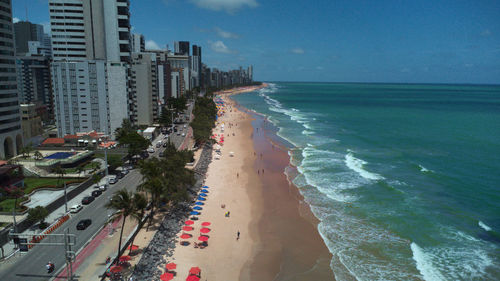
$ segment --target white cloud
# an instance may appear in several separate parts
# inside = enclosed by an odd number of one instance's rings
[[[222,37],[227,39],[232,38],[236,39],[239,38],[239,35],[226,31],[223,30],[218,27],[215,27],[214,29],[218,36]]]
[[[245,6],[247,6],[251,8],[255,8],[259,5],[256,0],[189,0],[199,7],[212,10],[219,11],[223,10],[229,13],[233,13]]]
[[[13,18],[13,23],[16,23],[20,21],[20,19],[16,17]]]
[[[212,50],[219,53],[223,53],[228,54],[233,52],[221,41],[220,40],[213,42],[209,41],[209,43],[211,47]]]
[[[487,30],[483,30],[481,33],[481,36],[486,37],[490,36],[492,34],[490,30],[489,29],[485,29]]]
[[[152,40],[146,40],[145,45],[145,49],[154,50],[159,50],[161,49],[159,45],[156,42]]]
[[[297,54],[303,54],[306,52],[301,48],[295,48],[291,50],[292,53]]]

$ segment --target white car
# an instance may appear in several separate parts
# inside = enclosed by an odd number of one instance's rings
[[[75,204],[77,205],[73,205],[70,209],[70,213],[77,213],[82,209],[82,205],[80,204]]]
[[[187,128],[187,125],[184,125],[183,128]]]
[[[117,177],[110,177],[109,179],[109,183],[112,184],[113,184],[117,183],[118,179],[117,181]]]
[[[150,153],[154,153],[155,151],[153,147],[151,147],[146,150]]]
[[[185,137],[185,133],[182,133],[182,137]]]

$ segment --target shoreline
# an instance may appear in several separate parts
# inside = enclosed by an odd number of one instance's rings
[[[320,221],[314,215],[298,189],[290,180],[285,172],[287,168],[295,169],[290,163],[290,158],[287,148],[282,144],[275,141],[278,136],[273,132],[265,128],[267,121],[265,117],[240,105],[235,100],[231,99],[234,104],[253,119],[252,124],[253,131],[252,136],[253,147],[257,154],[254,165],[254,169],[263,169],[266,173],[259,177],[262,185],[261,196],[263,200],[263,204],[260,217],[256,219],[257,230],[255,234],[258,238],[253,257],[242,271],[242,278],[248,269],[251,276],[260,278],[250,280],[335,280],[333,272],[330,267],[332,256],[325,244],[317,228]]]

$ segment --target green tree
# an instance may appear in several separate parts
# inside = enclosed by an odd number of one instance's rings
[[[125,137],[129,134],[134,131],[134,129],[129,119],[128,118],[124,118],[122,122],[122,126],[116,129],[115,131],[115,135],[117,140],[120,141],[121,138]]]
[[[148,203],[146,197],[141,193],[138,192],[134,193],[133,201],[135,216],[132,217],[136,218],[139,221],[138,225],[139,229],[143,227],[142,219],[144,216],[147,206]],[[135,236],[133,236],[132,240],[130,245],[133,245],[135,238]],[[129,254],[129,256],[132,250],[132,247],[130,247]]]
[[[58,180],[58,184],[57,184],[59,188],[61,185],[61,180],[63,180],[65,174],[66,174],[65,170],[60,166],[62,165],[57,165],[53,170],[52,172],[58,175],[59,175]]]
[[[140,221],[142,218],[141,213],[137,211],[136,207],[134,203],[134,198],[137,198],[135,194],[124,189],[122,189],[117,191],[113,194],[112,199],[104,206],[107,208],[116,210],[116,212],[111,216],[110,221],[114,221],[119,219],[122,217],[123,219],[121,228],[119,241],[118,248],[117,260],[119,259],[123,234],[124,227],[126,219],[129,216]]]
[[[187,109],[186,105],[187,101],[186,97],[182,96],[178,98],[172,97],[171,97],[167,99],[167,104],[168,106],[172,106],[176,115],[183,112]]]
[[[84,165],[78,165],[80,166],[76,166],[78,167],[76,168],[80,178],[81,174],[81,173],[85,171],[85,169]]]
[[[44,207],[40,206],[36,206],[35,208],[32,208],[28,210],[28,215],[27,219],[31,222],[34,223],[40,222],[40,228],[44,228],[45,226],[45,220],[49,214],[48,210]]]
[[[43,159],[43,156],[40,151],[36,150],[35,152],[34,150],[34,154],[35,160],[39,160]]]
[[[136,132],[135,131],[130,133],[126,136],[120,140],[120,144],[123,144],[128,146],[128,156],[130,157],[138,154],[149,147],[151,144],[151,142],[140,135]]]
[[[160,116],[159,121],[160,125],[164,126],[165,127],[170,127],[172,124],[172,115],[170,111],[165,106],[165,109],[164,107]]]

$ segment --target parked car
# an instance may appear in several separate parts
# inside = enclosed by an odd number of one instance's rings
[[[83,230],[87,228],[87,227],[91,225],[92,222],[91,219],[84,219],[80,221],[79,222],[76,227],[77,230]]]
[[[180,131],[177,131],[177,135],[180,135],[181,134]]]
[[[108,186],[106,184],[102,184],[100,185],[99,186],[99,190],[102,191],[106,191]]]
[[[92,196],[87,196],[82,199],[82,203],[83,205],[87,205],[94,201],[95,198]]]
[[[77,205],[73,205],[70,209],[70,213],[77,213],[82,209],[82,205],[80,204],[75,204]]]
[[[168,146],[168,142],[165,142],[163,145],[163,147],[167,147]]]
[[[186,123],[183,127],[183,128],[187,128],[187,127]]]
[[[164,155],[165,155],[163,151],[162,150],[159,154],[159,157],[164,157]]]
[[[121,171],[122,176],[123,175],[127,175],[129,172],[129,170],[125,168],[124,167]]]
[[[118,181],[117,177],[110,177],[109,179],[109,183],[112,184],[114,184],[118,182]]]
[[[185,137],[185,133],[182,133],[182,137]]]
[[[100,190],[95,190],[91,192],[91,194],[93,197],[97,197],[101,195],[102,193],[102,191]]]
[[[160,142],[156,143],[156,148],[160,148],[162,144],[163,143]]]
[[[147,149],[147,152],[150,153],[154,153],[155,151],[156,150],[152,147],[151,147]]]

